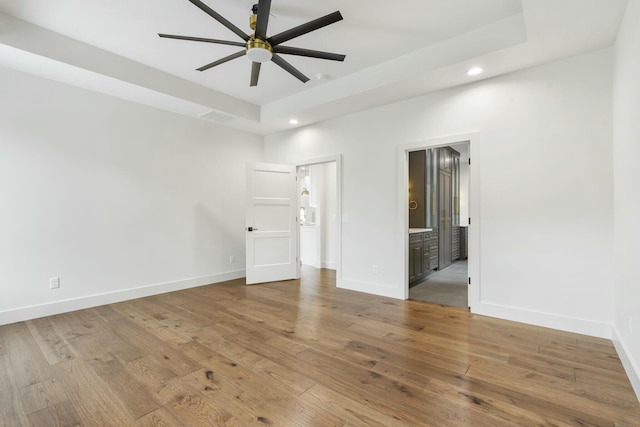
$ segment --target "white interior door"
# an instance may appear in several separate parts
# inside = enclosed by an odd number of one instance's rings
[[[246,283],[251,284],[291,279],[296,278],[298,273],[297,263],[298,241],[297,212],[298,206],[296,184],[296,166],[258,163],[247,163],[246,241]]]

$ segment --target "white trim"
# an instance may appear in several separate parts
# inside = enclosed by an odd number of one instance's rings
[[[615,325],[612,329],[613,336],[612,340],[622,364],[639,401],[640,401],[640,368],[638,364],[634,359],[632,354],[628,347],[622,339],[622,337]]]
[[[326,261],[322,262],[321,268],[328,269],[336,270],[336,265],[338,264],[334,261]]]
[[[0,312],[0,325],[8,324],[42,317],[124,301],[196,287],[237,279],[245,278],[245,270],[238,270],[228,272],[199,277],[149,285],[117,291],[92,295],[37,305],[18,308]]]
[[[398,288],[374,283],[370,283],[348,279],[343,279],[340,288],[370,294],[402,300],[405,299],[403,290]]]
[[[607,323],[603,323],[585,319],[560,315],[556,314],[525,309],[497,304],[482,302],[475,306],[473,312],[477,314],[538,326],[607,339],[612,339],[612,325]]]
[[[403,267],[404,275],[398,281],[403,284],[402,298],[407,300],[409,291],[408,282],[408,204],[408,152],[438,146],[446,146],[459,143],[470,142],[470,157],[472,161],[470,168],[469,209],[469,214],[472,221],[469,227],[468,262],[468,273],[472,280],[468,295],[468,304],[472,312],[475,312],[474,308],[480,305],[481,298],[480,265],[480,226],[481,222],[480,213],[480,174],[479,149],[480,135],[477,131],[405,143],[397,145],[398,195],[397,205],[398,211],[397,231],[403,238],[399,239],[404,247],[398,249],[403,255]]]
[[[334,267],[336,271],[336,287],[343,287],[342,270],[342,221],[340,220],[342,217],[343,171],[343,158],[342,154],[334,154],[325,156],[298,160],[293,162],[296,167],[310,165],[334,162],[336,163],[336,235],[337,239],[336,246],[336,260],[334,264]],[[298,254],[300,253],[298,248]]]

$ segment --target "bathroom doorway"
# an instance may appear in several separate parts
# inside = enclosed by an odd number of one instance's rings
[[[339,248],[340,224],[340,210],[338,192],[338,161],[324,161],[315,163],[298,164],[297,169],[299,204],[299,257],[301,268],[309,268],[338,270],[340,253]]]
[[[466,141],[440,146],[431,146],[420,149],[413,149],[408,152],[408,181],[409,195],[408,222],[409,226],[408,249],[408,298],[450,306],[469,308],[469,304],[468,231],[469,222],[470,152],[470,141]]]

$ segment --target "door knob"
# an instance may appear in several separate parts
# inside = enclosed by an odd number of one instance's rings
[[[259,229],[252,227],[248,227],[247,230],[249,232],[256,231]]]

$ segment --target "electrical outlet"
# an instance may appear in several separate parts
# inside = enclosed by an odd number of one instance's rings
[[[232,264],[236,262],[236,258],[235,255],[230,255],[229,258],[229,263]]]
[[[49,281],[50,289],[58,289],[60,286],[60,278],[58,277],[52,277],[54,278],[50,278]]]
[[[379,265],[375,264],[372,266],[372,270],[373,274],[378,274],[379,270],[378,266]]]

